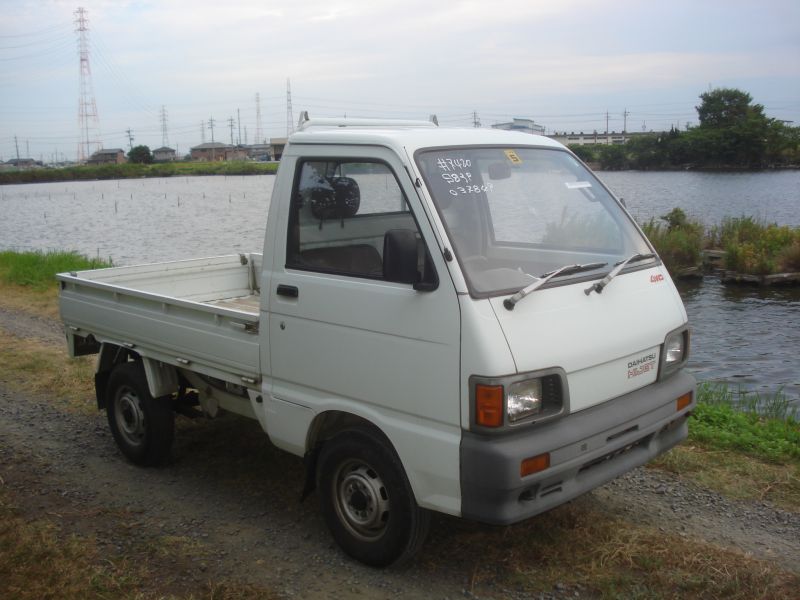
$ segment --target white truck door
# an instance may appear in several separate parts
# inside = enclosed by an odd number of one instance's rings
[[[277,441],[284,435],[280,412],[309,411],[314,415],[332,410],[350,412],[374,423],[389,437],[400,456],[419,503],[457,514],[460,509],[458,455],[460,436],[459,370],[460,324],[457,296],[438,248],[429,242],[435,240],[409,177],[395,155],[385,148],[332,149],[318,146],[319,155],[304,147],[303,158],[284,160],[295,171],[292,199],[280,218],[288,233],[285,248],[276,248],[270,290],[269,334],[272,389],[267,408],[267,431]],[[398,235],[408,241],[417,236],[419,252],[418,272],[427,272],[426,280],[436,281],[436,288],[418,292],[411,283],[398,282],[397,273],[388,268],[384,248]],[[300,439],[290,444],[299,450]],[[426,249],[430,260],[425,268]]]

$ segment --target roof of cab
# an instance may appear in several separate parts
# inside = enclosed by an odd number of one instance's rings
[[[474,128],[449,128],[434,126],[421,122],[400,121],[398,126],[389,121],[378,122],[370,121],[365,124],[356,120],[342,120],[338,125],[327,119],[318,125],[312,120],[306,122],[303,130],[293,134],[288,140],[290,144],[324,144],[377,145],[390,147],[400,151],[403,147],[411,154],[422,148],[461,146],[540,146],[556,148],[564,148],[561,144],[547,137],[525,133],[494,129]]]

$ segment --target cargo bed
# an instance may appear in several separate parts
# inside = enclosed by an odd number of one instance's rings
[[[258,337],[260,292],[257,282],[261,269],[261,255],[253,253],[58,274],[61,288],[60,306],[72,354],[81,354],[80,347],[86,338],[136,349],[140,355],[238,384],[254,385],[260,380],[259,343]]]

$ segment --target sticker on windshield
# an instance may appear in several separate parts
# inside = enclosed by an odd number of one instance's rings
[[[565,186],[569,189],[574,189],[591,188],[592,186],[590,182],[586,181],[578,181],[576,182],[565,182]]]
[[[520,164],[523,162],[514,150],[505,150],[505,154],[509,160],[512,164]]]

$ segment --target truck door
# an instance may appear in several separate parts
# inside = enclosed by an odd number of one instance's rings
[[[431,484],[431,495],[453,495],[454,510],[458,509],[458,446],[460,439],[459,368],[460,321],[456,294],[413,185],[396,156],[387,149],[361,149],[333,151],[320,145],[318,158],[306,147],[301,158],[284,157],[282,167],[295,169],[291,201],[282,211],[279,225],[287,232],[285,248],[276,247],[270,288],[269,334],[273,412],[279,412],[287,405],[309,409],[314,416],[329,410],[349,412],[369,420],[384,431],[402,459],[422,506],[428,483],[449,470],[453,481]],[[410,239],[418,247],[417,276],[425,285],[415,287],[405,273],[389,262],[399,239],[408,251]],[[271,438],[282,434],[273,430],[266,415]]]

